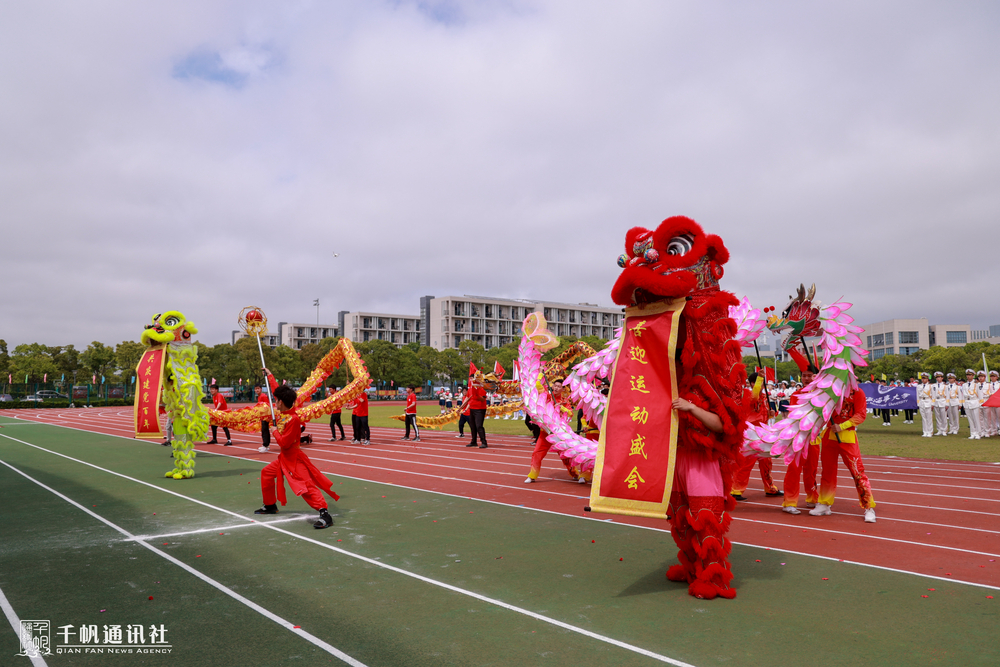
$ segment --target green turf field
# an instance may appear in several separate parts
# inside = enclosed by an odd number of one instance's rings
[[[163,480],[170,461],[158,445],[42,425],[17,424],[0,417],[0,476],[4,513],[0,529],[0,588],[20,619],[50,619],[53,627],[116,624],[166,627],[172,653],[151,655],[65,654],[48,657],[50,665],[311,665],[346,664],[299,633],[305,633],[366,665],[663,665],[658,656],[693,665],[997,665],[998,608],[988,589],[769,550],[735,546],[732,557],[739,593],[737,600],[700,601],[687,595],[685,587],[663,580],[674,551],[669,534],[593,519],[581,519],[334,476],[342,500],[331,507],[338,524],[324,532],[311,529],[312,511],[294,496],[273,525],[251,525],[252,510],[259,506],[259,463],[215,455],[199,455],[194,480]],[[0,633],[0,666],[26,664],[13,629]]]

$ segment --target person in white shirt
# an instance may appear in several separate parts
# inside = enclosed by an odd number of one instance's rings
[[[921,384],[917,386],[917,400],[923,428],[923,437],[932,437],[934,429],[933,415],[934,405],[934,399],[933,386],[930,382],[930,378],[927,372],[920,373]]]
[[[959,433],[960,421],[960,409],[963,403],[961,391],[961,386],[957,382],[955,373],[948,373],[947,376],[948,383],[946,387],[948,394],[948,426],[950,435],[956,435]]]
[[[934,409],[937,426],[937,435],[945,437],[948,433],[948,390],[947,385],[944,381],[944,374],[938,370],[935,374],[935,382],[932,386],[932,394],[934,398]]]
[[[986,377],[984,372],[981,372],[979,382],[976,381],[976,376],[975,371],[971,369],[967,369],[966,374],[966,382],[961,385],[961,396],[967,419],[969,420],[970,434],[969,439],[981,439],[980,406],[980,384],[985,384]]]
[[[981,418],[986,433],[986,437],[991,437],[1000,435],[1000,408],[992,407],[983,407],[981,410]],[[985,383],[984,388],[985,395],[982,399],[984,403],[987,398],[1000,391],[1000,373],[995,370],[989,372],[989,381]]]

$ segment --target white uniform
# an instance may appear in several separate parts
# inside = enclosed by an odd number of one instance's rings
[[[944,436],[948,434],[948,395],[947,384],[942,381],[938,381],[932,385],[932,391],[934,398],[934,408],[937,425],[937,435]]]
[[[946,386],[948,398],[948,420],[949,434],[956,435],[959,433],[960,421],[960,409],[963,403],[961,387],[957,382],[950,381]]]
[[[987,437],[1000,435],[1000,408],[992,407],[983,407],[981,410],[981,419],[985,428]],[[1000,391],[1000,381],[986,382],[984,386],[985,395],[982,399],[984,402],[990,396]]]
[[[972,381],[963,383],[960,390],[961,397],[968,421],[969,421],[970,433],[969,439],[981,439],[979,383]]]
[[[932,437],[934,429],[933,416],[934,401],[933,388],[934,386],[928,381],[917,386],[917,400],[923,427],[923,437]]]

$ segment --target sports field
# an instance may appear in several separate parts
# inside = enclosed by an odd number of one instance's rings
[[[327,424],[309,424],[315,443],[306,450],[343,498],[329,507],[337,523],[329,530],[313,530],[314,511],[293,495],[277,516],[253,516],[260,504],[259,471],[275,454],[258,454],[259,436],[236,434],[234,446],[200,445],[194,480],[165,479],[169,448],[131,438],[131,410],[123,407],[69,410],[22,410],[0,413],[0,603],[10,624],[0,635],[0,665],[487,665],[802,665],[1000,665],[1000,464],[870,456],[865,461],[878,506],[878,524],[864,524],[851,479],[842,468],[833,517],[790,516],[779,511],[780,499],[765,497],[758,477],[732,516],[736,600],[699,601],[663,577],[676,552],[665,522],[585,513],[589,488],[572,482],[554,454],[548,457],[539,483],[523,484],[532,445],[526,435],[493,434],[488,449],[467,448],[454,431],[423,431],[421,443],[401,442],[401,429],[375,427],[369,448],[344,441],[330,442]],[[22,658],[18,628],[27,620],[47,621],[52,656]],[[779,486],[785,467],[774,465]]]

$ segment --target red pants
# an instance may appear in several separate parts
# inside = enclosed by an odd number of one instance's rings
[[[742,457],[742,461],[736,471],[734,477],[731,492],[734,495],[741,495],[747,488],[751,474],[755,464],[759,463],[759,471],[766,493],[777,493],[779,489],[774,485],[771,473],[772,467],[772,460],[765,458],[758,459],[752,456]]]
[[[810,444],[803,463],[788,464],[784,480],[784,496],[783,507],[793,507],[797,505],[800,493],[800,470],[803,474],[807,503],[817,503],[819,496],[817,487],[816,476],[820,455],[820,446]]]
[[[719,462],[711,459],[704,453],[678,449],[669,508],[672,535],[679,549],[678,556],[679,564],[670,567],[665,575],[670,581],[687,582],[689,595],[709,599],[719,596],[732,599],[737,594],[730,584],[732,577],[728,556],[732,546],[726,535],[731,520],[725,509],[727,501]],[[728,498],[728,504],[736,504],[732,498]]]
[[[858,445],[853,443],[831,441],[824,438],[822,448],[822,470],[819,503],[830,506],[834,503],[837,481],[838,465],[837,461],[838,455],[842,458],[854,481],[858,492],[860,505],[865,509],[874,508],[876,504],[872,495],[870,483],[865,473]]]
[[[279,461],[275,460],[266,466],[261,473],[261,487],[264,505],[275,505],[277,501],[277,484],[282,483],[277,479],[282,470]],[[314,485],[309,485],[306,490],[301,496],[310,507],[317,510],[327,508],[327,503],[321,492]],[[304,479],[309,479],[308,471],[303,467],[300,476]]]

